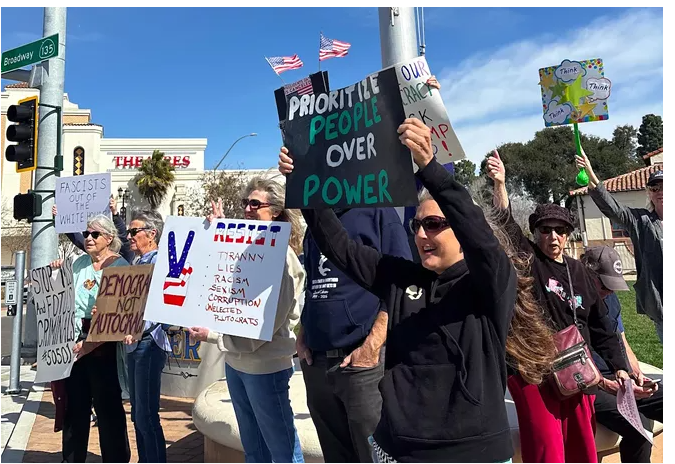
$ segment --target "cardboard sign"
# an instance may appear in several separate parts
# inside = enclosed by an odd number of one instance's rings
[[[91,324],[87,341],[93,342],[112,341],[123,341],[126,335],[133,335],[136,340],[140,340],[144,326],[144,313],[154,266],[152,263],[145,265],[109,267],[103,269],[96,304],[97,312],[92,318]]]
[[[283,222],[268,222],[233,219],[219,219],[210,225],[200,218],[169,216],[166,221],[148,298],[152,303],[146,308],[145,319],[184,327],[203,326],[221,333],[268,341],[272,339],[282,274],[284,270],[290,232],[290,224]]]
[[[284,129],[284,141],[294,160],[295,169],[286,180],[286,208],[372,207],[413,206],[417,203],[410,151],[399,141],[397,129],[405,118],[395,69],[388,69],[372,75],[358,83],[329,93],[291,97]]]
[[[34,300],[34,305],[37,317],[37,325],[38,335],[36,383],[48,382],[68,378],[76,358],[73,349],[75,342],[75,297],[73,283],[72,260],[66,259],[63,263],[62,268],[58,270],[53,269],[49,266],[32,269],[28,275],[30,283],[30,291]]]
[[[104,173],[79,176],[56,178],[55,199],[58,214],[55,219],[55,229],[57,233],[81,232],[85,230],[89,218],[101,214],[110,216],[109,203],[111,192],[111,173]]]
[[[539,73],[543,108],[543,115],[546,127],[561,125],[605,120],[609,118],[607,102],[611,92],[611,81],[604,77],[604,65],[601,58],[581,61],[564,60],[560,65],[540,69]]]
[[[425,57],[421,56],[394,65],[396,72],[406,117],[414,117],[420,119],[431,131],[434,154],[441,164],[445,164],[458,161],[465,158],[465,153],[450,122],[440,91],[431,87],[426,84],[432,74]]]

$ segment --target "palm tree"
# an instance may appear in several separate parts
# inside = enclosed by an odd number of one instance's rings
[[[140,193],[149,203],[152,209],[156,209],[163,201],[175,179],[174,168],[169,161],[164,159],[165,154],[158,150],[154,150],[151,157],[144,160],[134,179]]]

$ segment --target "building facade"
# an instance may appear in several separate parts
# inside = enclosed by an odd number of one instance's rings
[[[130,138],[105,138],[103,126],[92,122],[92,112],[70,101],[68,94],[64,94],[63,105],[63,127],[62,148],[64,167],[61,177],[110,172],[112,181],[111,194],[118,198],[118,208],[125,207],[128,212],[134,208],[147,206],[146,200],[139,195],[134,178],[143,160],[151,156],[154,150],[162,151],[175,168],[175,181],[158,210],[163,216],[178,215],[188,198],[201,186],[200,179],[204,172],[204,154],[207,144],[207,138],[174,138],[152,139]],[[6,136],[7,125],[12,123],[7,120],[7,108],[22,99],[39,94],[39,89],[30,88],[25,82],[6,86],[2,94],[2,158],[1,162],[2,212],[2,266],[13,265],[13,253],[19,249],[28,249],[30,228],[25,222],[17,223],[13,219],[13,197],[18,193],[26,193],[32,186],[32,172],[16,173],[15,163],[7,162],[4,155],[7,143]],[[247,170],[243,174],[250,176],[265,172],[260,170]]]

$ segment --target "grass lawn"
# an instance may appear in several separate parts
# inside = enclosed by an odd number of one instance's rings
[[[635,292],[632,287],[632,283],[629,283],[630,291],[617,292],[622,308],[621,314],[627,340],[639,360],[657,367],[663,368],[663,347],[657,336],[654,324],[646,315],[638,314],[636,312]]]

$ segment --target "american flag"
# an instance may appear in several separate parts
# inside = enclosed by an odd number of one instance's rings
[[[302,95],[309,94],[313,94],[313,88],[312,83],[310,78],[305,78],[292,84],[284,85],[284,91],[286,96],[293,94]]]
[[[278,74],[288,70],[297,69],[301,68],[303,66],[303,62],[299,58],[297,54],[296,54],[291,57],[276,57],[266,58],[268,62],[275,72]]]
[[[348,54],[348,50],[351,46],[351,44],[333,39],[329,39],[325,37],[321,33],[320,41],[319,62],[329,58],[334,57],[343,57]]]

